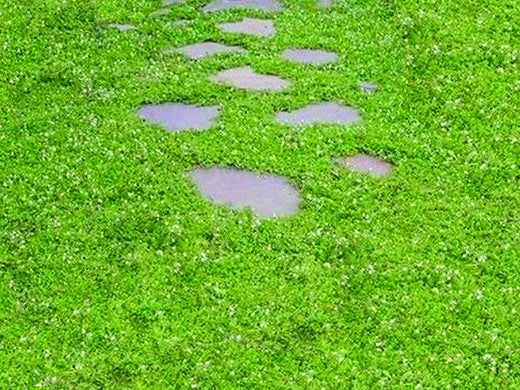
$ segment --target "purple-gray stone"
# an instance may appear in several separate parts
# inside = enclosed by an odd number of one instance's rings
[[[276,114],[276,121],[281,124],[297,126],[302,125],[325,124],[330,124],[334,125],[339,124],[349,125],[357,123],[361,121],[360,115],[357,109],[341,105],[335,102],[326,102],[324,103],[311,104],[303,108],[290,112],[280,112]]]
[[[299,211],[300,200],[298,191],[282,178],[272,174],[258,174],[253,172],[232,168],[214,167],[209,169],[195,168],[190,172],[190,176],[197,186],[201,194],[206,198],[215,203],[229,206],[233,208],[251,208],[258,218],[266,218],[280,216],[287,216],[295,214]]]
[[[275,92],[280,91],[290,86],[289,82],[281,78],[275,76],[259,74],[255,72],[249,67],[240,67],[222,71],[211,77],[211,81],[223,83],[239,88],[255,91],[264,91]]]
[[[392,165],[378,158],[369,155],[363,154],[357,154],[347,157],[342,157],[336,160],[337,164],[348,168],[354,171],[368,174],[375,177],[384,177],[390,174],[392,169]]]
[[[232,33],[237,33],[248,34],[261,37],[270,37],[274,35],[275,33],[274,21],[265,19],[259,19],[245,18],[241,21],[228,23],[223,23],[218,26],[222,31]]]
[[[337,62],[337,56],[335,53],[322,50],[302,49],[286,49],[282,54],[282,58],[294,62],[316,65],[322,65]]]
[[[191,105],[180,103],[166,103],[164,104],[158,104],[146,105],[140,108],[137,113],[143,119],[150,123],[159,125],[172,132],[176,132],[192,130],[206,130],[210,128],[217,117],[219,113],[219,106],[203,106]]]
[[[216,0],[208,4],[207,4],[202,8],[203,12],[213,12],[222,10],[235,9],[254,9],[268,11],[279,11],[283,9],[283,8],[277,0]]]
[[[239,47],[235,46],[229,46],[218,43],[212,42],[203,42],[186,46],[176,49],[176,51],[192,59],[197,59],[222,53],[236,53],[245,52],[245,50]]]

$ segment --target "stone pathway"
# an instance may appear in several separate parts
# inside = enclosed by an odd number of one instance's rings
[[[273,174],[262,174],[230,167],[217,167],[207,168],[194,168],[189,174],[202,196],[214,203],[239,209],[250,208],[258,218],[295,215],[300,209],[300,193],[284,179]],[[219,116],[220,108],[216,106],[203,106],[181,103],[146,104],[137,111],[139,117],[151,124],[158,125],[171,132],[177,132],[195,130],[201,131],[210,129]],[[356,108],[346,106],[334,101],[311,103],[299,109],[275,113],[274,121],[280,125],[291,126],[331,125],[338,126],[349,126],[361,123],[361,115]],[[278,76],[257,73],[249,65],[221,71],[209,78],[212,82],[224,84],[249,91],[272,92],[279,92],[291,86],[290,82]],[[377,157],[359,153],[349,156],[345,156],[335,159],[336,164],[353,172],[365,174],[379,178],[389,176],[394,168],[391,164]],[[248,34],[263,38],[272,37],[275,33],[274,21],[267,19],[257,19],[245,17],[240,21],[224,23],[216,25],[222,32]],[[318,49],[302,48],[288,48],[281,53],[281,58],[296,64],[319,66],[338,62],[338,57],[336,53]],[[237,9],[269,11],[283,11],[283,6],[276,0],[214,0],[203,6],[202,11],[207,13],[223,10]],[[224,53],[245,54],[245,49],[216,42],[206,41],[168,50],[180,53],[193,60]],[[377,86],[369,82],[360,82],[358,86],[360,91],[371,95],[377,91]],[[185,3],[185,0],[163,0],[159,13],[167,13],[173,4]],[[332,0],[317,0],[317,7],[326,8],[333,6]],[[110,25],[124,32],[134,27],[129,25]]]

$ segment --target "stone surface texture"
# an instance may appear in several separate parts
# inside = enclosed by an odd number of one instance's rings
[[[224,53],[238,53],[245,52],[245,50],[239,47],[235,46],[229,46],[218,43],[212,42],[201,42],[176,49],[176,51],[190,58],[195,60],[214,55]]]
[[[244,208],[251,208],[258,218],[268,218],[278,216],[289,216],[298,212],[300,200],[298,191],[282,178],[272,174],[259,174],[252,172],[233,168],[213,167],[208,169],[196,168],[190,172],[190,176],[197,186],[201,194],[214,203],[228,206],[239,209]]]
[[[278,92],[290,86],[289,82],[281,78],[275,76],[259,74],[255,72],[249,67],[242,67],[222,71],[211,77],[212,81],[219,83],[224,83],[235,87],[253,91],[261,91]]]
[[[346,157],[342,157],[336,160],[337,164],[348,168],[354,171],[368,174],[375,177],[385,177],[390,175],[392,169],[392,165],[376,157],[364,154],[355,154],[355,155]]]
[[[254,9],[266,11],[281,11],[283,8],[280,3],[276,0],[215,0],[205,5],[202,9],[203,12],[213,12],[222,10],[235,9]]]
[[[150,123],[159,125],[172,132],[176,132],[194,130],[207,130],[212,126],[219,113],[219,106],[203,106],[191,105],[180,103],[166,103],[164,104],[159,104],[145,105],[138,110],[138,115],[143,119]]]
[[[252,35],[260,37],[270,37],[274,36],[275,32],[274,21],[266,19],[261,19],[245,18],[241,21],[228,23],[224,23],[217,25],[222,31],[232,33],[239,33]]]
[[[326,102],[324,103],[311,104],[303,108],[290,112],[280,112],[276,114],[276,121],[281,124],[298,126],[302,125],[325,124],[341,124],[348,125],[355,124],[361,121],[360,115],[357,109],[345,106],[335,102]]]
[[[337,55],[332,52],[322,50],[304,49],[286,49],[282,54],[282,58],[294,62],[316,65],[322,65],[337,62]]]

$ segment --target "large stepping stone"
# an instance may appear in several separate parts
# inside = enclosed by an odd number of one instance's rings
[[[290,112],[280,112],[276,114],[276,121],[281,124],[297,126],[302,125],[325,124],[339,125],[337,124],[349,125],[357,123],[361,121],[360,115],[357,109],[341,105],[335,102],[325,102],[323,103],[311,104],[303,108]]]
[[[235,87],[253,91],[264,91],[275,92],[280,91],[290,86],[289,82],[281,78],[275,76],[259,74],[255,72],[249,67],[240,67],[219,72],[211,78],[212,81],[217,82],[224,83]]]
[[[262,19],[244,18],[243,20],[238,22],[224,23],[217,25],[222,31],[232,33],[237,33],[248,34],[260,37],[272,37],[275,33],[275,29],[273,20]]]
[[[122,32],[126,32],[134,29],[136,28],[132,25],[128,24],[109,24],[108,27],[111,28],[117,29]]]
[[[231,168],[214,167],[207,169],[196,168],[190,172],[190,176],[197,186],[202,195],[214,203],[225,205],[238,209],[250,207],[259,218],[266,218],[278,216],[289,216],[298,212],[300,200],[298,191],[285,180],[275,175],[267,174],[258,174],[253,172]]]
[[[213,12],[222,10],[233,9],[254,9],[268,11],[279,11],[283,9],[283,8],[277,0],[216,0],[208,4],[207,4],[202,8],[203,12]]]
[[[164,7],[168,7],[175,4],[182,4],[186,2],[186,0],[162,0],[162,6]]]
[[[192,59],[196,60],[201,58],[210,56],[222,53],[242,53],[246,51],[240,47],[234,46],[229,46],[218,43],[212,42],[202,42],[182,47],[174,50]]]
[[[335,53],[322,50],[302,49],[286,49],[282,54],[282,58],[294,62],[316,65],[322,65],[337,62],[337,56]]]
[[[219,114],[219,106],[201,106],[178,103],[166,103],[164,104],[159,104],[145,105],[138,110],[138,115],[143,119],[150,123],[159,125],[172,132],[176,132],[192,130],[206,130],[210,128]]]
[[[357,154],[352,156],[346,157],[337,158],[336,163],[341,166],[346,167],[354,171],[368,174],[375,177],[384,177],[390,175],[392,169],[392,165],[376,157],[364,154]]]

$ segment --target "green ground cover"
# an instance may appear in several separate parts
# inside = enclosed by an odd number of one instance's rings
[[[113,389],[199,388],[326,389],[520,389],[520,223],[518,96],[520,85],[517,63],[520,46],[520,4],[514,0],[339,0],[331,10],[318,10],[314,0],[285,0],[286,10],[280,13],[241,11],[200,14],[204,0],[190,0],[163,17],[150,16],[161,4],[151,0],[17,0],[0,2],[0,388]],[[250,212],[216,207],[199,196],[186,173],[194,166],[222,165],[282,175],[302,192],[302,210],[296,217],[257,221]],[[223,106],[218,124],[210,131],[172,134],[143,122],[134,114],[141,104],[170,101]],[[273,112],[331,99],[359,108],[363,116],[362,125],[291,128],[273,123]],[[207,77],[221,70],[243,65],[290,80],[294,86],[278,94],[250,93],[211,83]],[[395,163],[392,176],[383,180],[349,172],[332,164],[335,157],[364,151]],[[247,55],[225,55],[192,62],[181,56],[161,54],[163,48],[210,40],[247,48]],[[222,33],[214,25],[246,16],[273,18],[278,31],[272,39]],[[318,68],[284,62],[279,55],[287,47],[321,48],[337,52],[339,63]],[[363,94],[357,86],[358,81],[373,81],[380,87],[374,95]],[[123,33],[105,26],[115,22],[135,24],[136,29]],[[179,19],[189,20],[183,27],[173,25]]]

